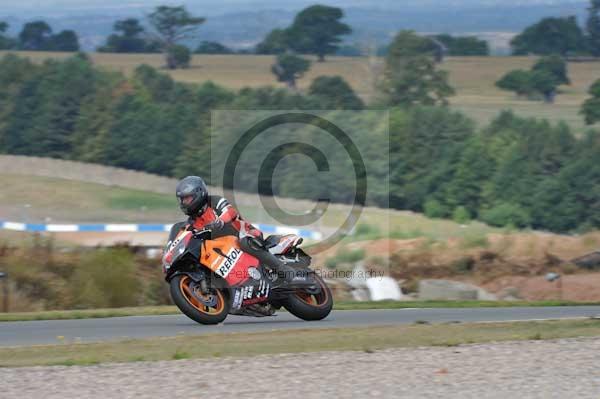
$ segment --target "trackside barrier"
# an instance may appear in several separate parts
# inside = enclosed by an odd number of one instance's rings
[[[173,224],[46,224],[24,223],[5,221],[0,221],[0,230],[7,230],[27,232],[53,232],[57,233],[74,232],[138,232],[142,233],[153,232],[169,232]],[[322,239],[322,234],[316,231],[292,227],[269,225],[259,224],[255,224],[256,227],[266,234],[295,234],[306,239],[317,240]]]

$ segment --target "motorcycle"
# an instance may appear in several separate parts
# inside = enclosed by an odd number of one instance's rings
[[[218,324],[225,320],[228,314],[258,317],[272,316],[282,307],[297,317],[304,320],[320,320],[328,316],[333,306],[333,299],[330,289],[320,276],[310,269],[311,257],[298,246],[302,243],[302,238],[292,234],[269,236],[264,242],[267,249],[294,270],[308,276],[303,283],[289,282],[278,276],[276,272],[248,253],[242,251],[236,236],[226,236],[212,239],[210,230],[194,231],[177,224],[172,227],[162,260],[165,279],[170,285],[170,294],[175,304],[186,316],[201,324]]]

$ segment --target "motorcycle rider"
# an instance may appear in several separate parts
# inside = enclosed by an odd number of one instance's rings
[[[305,276],[297,275],[294,269],[288,266],[268,251],[265,245],[262,232],[251,224],[243,219],[239,213],[224,197],[209,195],[207,186],[202,178],[197,176],[187,176],[178,183],[176,189],[176,194],[182,211],[189,217],[187,226],[197,230],[211,230],[211,239],[229,235],[238,237],[241,249],[252,255],[271,268],[287,282],[302,282],[306,280]]]

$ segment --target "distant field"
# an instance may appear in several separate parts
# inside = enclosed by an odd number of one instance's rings
[[[466,113],[480,123],[486,123],[503,109],[511,109],[521,115],[531,117],[542,117],[554,121],[565,120],[579,132],[583,131],[585,126],[582,118],[578,113],[581,103],[587,98],[586,91],[593,81],[600,78],[600,62],[574,63],[569,64],[569,74],[573,85],[562,88],[563,93],[557,97],[556,104],[550,105],[534,102],[520,100],[510,93],[497,89],[493,84],[507,71],[518,68],[530,68],[536,57],[449,57],[441,67],[449,72],[451,83],[457,90],[457,94],[451,101],[453,107]],[[270,67],[274,60],[272,56],[232,55],[198,55],[193,58],[191,69],[169,72],[175,79],[186,82],[199,83],[210,80],[233,89],[249,86],[254,87],[265,85],[283,86],[276,82],[270,71]],[[358,94],[367,101],[373,99],[375,95],[374,84],[382,69],[382,60],[378,58],[356,57],[330,57],[326,63],[313,62],[311,69],[299,82],[300,90],[306,89],[314,78],[321,75],[340,75],[349,81]],[[161,55],[152,54],[134,55],[96,53],[91,55],[96,64],[114,70],[129,74],[140,64],[145,63],[158,68],[162,68],[163,62]],[[70,55],[62,53],[21,52],[39,62],[49,57],[61,58]]]

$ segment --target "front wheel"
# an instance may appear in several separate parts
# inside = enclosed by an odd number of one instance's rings
[[[313,278],[316,284],[316,290],[298,289],[284,300],[283,306],[292,314],[301,319],[309,321],[321,320],[328,316],[332,309],[333,305],[333,300],[331,292],[329,288],[320,276],[314,274]]]
[[[217,324],[223,321],[228,315],[230,308],[230,302],[226,290],[211,287],[209,293],[203,294],[200,288],[200,284],[196,282],[188,275],[176,275],[170,282],[170,293],[173,300],[177,307],[187,316],[198,323],[205,324]]]

